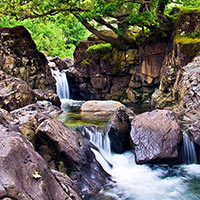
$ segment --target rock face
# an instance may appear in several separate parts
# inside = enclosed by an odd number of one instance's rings
[[[122,153],[126,151],[131,149],[130,141],[131,123],[131,119],[133,118],[134,114],[131,110],[123,107],[121,107],[117,109],[111,118],[108,123],[108,129],[106,134],[108,134],[110,139],[111,145],[111,151],[115,153]]]
[[[107,178],[110,176],[104,171],[96,160],[93,153],[90,149],[90,144],[79,134],[67,128],[60,122],[52,119],[48,119],[41,123],[37,130],[37,140],[38,150],[48,163],[54,162],[56,168],[66,173],[75,181],[76,185],[83,195],[85,195],[91,192],[95,192],[101,186],[106,183]]]
[[[31,103],[32,101],[32,91],[30,87],[26,84],[26,82],[14,77],[10,76],[5,73],[1,71],[0,72],[0,108],[3,108],[9,111],[17,108],[22,107]]]
[[[182,140],[182,135],[181,130],[175,119],[174,115],[171,111],[163,110],[156,110],[151,112],[147,112],[134,117],[131,126],[131,139],[132,147],[135,153],[136,158],[136,162],[141,164],[146,163],[167,164],[174,164],[181,163],[181,151],[180,144]]]
[[[177,77],[179,78],[183,71],[183,67],[187,64],[192,61],[193,58],[197,55],[200,50],[200,42],[194,38],[189,37],[190,34],[194,34],[196,30],[199,30],[200,24],[200,17],[197,11],[191,11],[189,12],[181,12],[176,24],[176,29],[167,47],[165,57],[161,71],[160,82],[159,90],[154,93],[152,97],[152,104],[157,108],[163,108],[167,106],[171,106],[177,103],[177,97],[174,93],[174,87],[176,87],[178,81]]]
[[[189,135],[191,135],[194,142],[198,145],[200,145],[200,92],[200,56],[198,56],[193,60],[194,61],[183,67],[181,76],[177,77],[177,84],[175,88],[174,86],[174,90],[178,97],[180,102],[177,111],[177,115],[180,123]]]
[[[58,200],[71,199],[64,191],[56,180],[45,162],[39,154],[35,152],[33,147],[19,132],[9,131],[4,131],[0,130],[0,137],[1,141],[0,150],[0,187],[0,198],[4,199],[8,198],[18,200],[39,200],[37,199],[46,200],[50,200],[54,199]]]
[[[0,28],[0,69],[8,74],[21,79],[25,81],[31,88],[48,89],[46,88],[55,90],[55,81],[51,74],[47,64],[47,60],[43,54],[37,51],[36,46],[29,33],[23,26],[19,26],[12,28]]]
[[[138,49],[130,49],[126,51],[120,51],[105,45],[97,50],[95,48],[97,44],[103,45],[101,41],[93,36],[90,36],[87,41],[82,41],[76,48],[74,55],[75,60],[74,67],[67,73],[68,79],[72,89],[72,98],[82,99],[87,100],[91,99],[104,100],[116,100],[134,102],[134,103],[141,102],[148,100],[150,96],[154,91],[155,87],[158,87],[160,71],[164,57],[164,51],[166,47],[166,42],[150,42]]]

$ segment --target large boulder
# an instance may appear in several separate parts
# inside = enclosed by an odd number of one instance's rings
[[[171,111],[165,110],[155,110],[155,111],[143,113],[134,117],[131,126],[131,139],[132,147],[135,153],[136,162],[141,164],[145,163],[168,164],[176,164],[181,162],[181,146],[180,146],[182,139],[182,135],[181,130],[175,119],[174,115]]]
[[[16,77],[26,81],[28,85],[32,88],[46,89],[46,88],[55,90],[55,81],[51,74],[50,70],[47,64],[47,60],[44,55],[37,50],[34,42],[31,37],[30,33],[22,26],[11,28],[0,28],[0,69],[8,74]]]
[[[43,121],[37,129],[37,147],[38,152],[42,155],[49,164],[50,167],[68,174],[72,179],[79,190],[83,196],[89,193],[96,192],[99,188],[107,182],[108,175],[102,168],[96,160],[94,154],[90,149],[91,147],[88,141],[80,134],[69,129],[59,121],[54,119],[48,119]]]
[[[89,100],[91,101],[86,101],[81,107],[81,111],[84,112],[93,112],[98,115],[98,113],[102,114],[100,113],[110,114],[117,110],[117,108],[121,107],[125,107],[124,105],[117,101],[109,100],[105,101]]]
[[[109,136],[111,144],[111,151],[115,153],[122,153],[126,151],[131,149],[130,140],[131,125],[131,121],[134,115],[134,114],[130,109],[123,107],[119,107],[112,116],[108,123],[108,126],[107,133]]]
[[[32,145],[18,132],[11,131],[7,131],[0,129],[0,138],[1,142],[0,149],[0,199],[25,200],[50,200],[54,199],[58,200],[71,199],[68,195],[60,185],[43,159],[34,149]]]
[[[28,86],[26,82],[12,76],[8,75],[2,71],[0,71],[0,108],[3,108],[9,111],[12,110],[25,106],[31,103],[32,101],[32,91],[30,87]]]

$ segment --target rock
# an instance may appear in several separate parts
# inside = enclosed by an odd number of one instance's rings
[[[50,68],[56,68],[60,70],[58,71],[66,70],[73,66],[74,64],[74,60],[70,58],[64,58],[63,61],[60,57],[56,56],[57,57],[54,57],[49,60],[50,62],[48,64]]]
[[[131,139],[132,147],[135,153],[136,159],[136,163],[143,164],[143,163],[166,164],[174,164],[181,163],[181,150],[180,146],[182,139],[182,135],[181,130],[172,112],[165,110],[156,110],[151,112],[147,112],[134,117],[131,126]]]
[[[41,103],[43,102],[39,102],[35,104],[31,104],[25,107],[15,110],[11,112],[12,122],[13,123],[17,126],[20,131],[28,140],[34,144],[35,144],[35,134],[36,130],[41,123],[45,120],[50,118],[54,118],[55,117],[62,112],[58,107],[54,106],[49,102],[51,104],[47,105],[49,104],[42,105]],[[9,122],[10,124],[12,123],[10,122]]]
[[[21,79],[25,81],[31,88],[36,89],[36,88],[43,89],[53,89],[55,92],[55,81],[51,74],[50,70],[47,64],[47,60],[43,54],[38,51],[34,42],[31,37],[30,33],[22,26],[11,28],[0,28],[0,58],[1,62],[0,69],[8,74]]]
[[[182,69],[179,77],[177,77],[177,83],[174,87],[174,92],[178,99],[179,99],[179,103],[178,107],[176,111],[180,125],[182,126],[191,137],[190,138],[198,145],[200,145],[200,128],[199,124],[200,116],[200,102],[199,104],[200,98],[200,56],[196,56],[193,61],[189,63],[185,66]]]
[[[97,115],[97,112],[105,112],[110,113],[114,112],[117,108],[121,107],[125,107],[124,105],[117,101],[111,101],[113,100],[107,101],[99,101],[92,100],[85,102],[81,107],[81,111],[84,112],[96,112]]]
[[[31,103],[32,101],[32,91],[30,87],[26,84],[26,82],[12,76],[6,74],[5,72],[1,71],[0,72],[0,108],[3,108],[9,111],[12,110],[25,106]]]
[[[96,160],[94,155],[90,148],[89,142],[78,133],[71,130],[67,128],[60,122],[56,120],[51,119],[47,119],[41,123],[37,130],[37,148],[39,152],[46,160],[50,165],[68,174],[70,178],[74,181],[76,186],[83,195],[97,191],[100,187],[106,183],[108,175],[102,168]]]
[[[131,110],[124,107],[121,107],[117,109],[111,118],[108,123],[108,128],[107,133],[109,136],[111,143],[111,151],[115,153],[122,153],[126,151],[131,149],[130,141],[131,123],[131,119],[134,115],[134,114]]]
[[[0,130],[0,141],[1,139],[0,151],[0,199],[4,199],[27,200],[50,200],[54,199],[58,200],[71,199],[59,184],[43,159],[34,149],[32,145],[18,132],[10,131],[4,131]]]
[[[20,130],[16,127],[16,123],[18,123],[18,120],[12,116],[9,112],[3,109],[0,109],[0,129],[2,130],[6,130],[4,131],[8,130],[11,131],[11,130],[15,131],[19,131]]]
[[[115,100],[119,101],[128,100],[129,102],[140,103],[150,99],[150,97],[156,87],[158,86],[160,78],[160,71],[164,57],[167,44],[167,42],[159,41],[156,37],[156,42],[152,41],[145,42],[145,44],[139,48],[130,49],[126,51],[121,51],[117,49],[106,46],[105,42],[102,41],[95,37],[91,36],[86,40],[80,42],[74,53],[75,62],[72,68],[73,73],[68,71],[69,83],[73,89],[72,95],[74,95],[73,98],[77,98],[85,100]],[[96,44],[99,48],[94,48]],[[135,94],[139,94],[136,98]]]
[[[72,200],[79,200],[83,199],[81,198],[79,193],[78,190],[74,184],[74,183],[67,175],[57,171],[53,170],[51,170],[57,180],[63,189],[69,196]]]
[[[191,62],[198,54],[200,50],[200,43],[195,41],[196,37],[193,42],[189,43],[187,41],[193,39],[188,36],[194,32],[195,36],[195,31],[199,29],[200,25],[200,16],[196,11],[191,9],[189,12],[184,12],[184,10],[180,12],[176,25],[175,30],[169,43],[165,53],[165,58],[162,64],[160,75],[160,84],[159,88],[161,92],[159,98],[155,93],[156,98],[153,99],[153,104],[158,108],[162,108],[169,105],[171,99],[171,105],[177,104],[179,100],[174,92],[176,86],[182,74],[184,66]]]
[[[33,92],[33,96],[34,102],[45,100],[50,102],[54,105],[60,107],[61,105],[60,99],[59,98],[57,94],[54,94],[56,93],[52,90],[46,90],[38,89],[34,89]]]

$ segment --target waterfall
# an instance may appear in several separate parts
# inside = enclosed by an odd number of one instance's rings
[[[55,70],[51,69],[51,72],[53,76],[56,80],[56,85],[57,93],[60,99],[68,99],[70,98],[69,87],[67,79],[66,74],[65,72],[60,72],[59,70]]]
[[[184,163],[186,164],[190,164],[197,163],[197,160],[195,148],[193,141],[191,141],[188,135],[186,134],[188,133],[183,132],[183,143]]]
[[[165,176],[169,173],[168,168],[163,167],[151,168],[147,165],[137,165],[135,162],[135,158],[133,153],[129,151],[122,154],[115,154],[111,153],[110,146],[110,141],[108,135],[95,127],[84,127],[82,130],[82,134],[94,145],[91,149],[94,153],[97,160],[106,172],[111,175],[112,179],[98,194],[96,194],[94,199],[103,200],[107,199],[120,200],[156,200],[160,199],[165,200],[198,200],[200,197],[193,193],[188,190],[187,181],[186,182],[187,176],[182,177],[181,170],[173,171],[174,176]],[[200,173],[200,166],[188,165],[185,167],[181,168],[188,173],[186,174],[195,173]],[[189,175],[188,180],[192,178]],[[180,173],[181,175],[177,174]]]

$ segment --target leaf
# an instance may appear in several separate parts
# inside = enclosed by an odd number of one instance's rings
[[[35,170],[33,174],[32,175],[33,178],[36,179],[40,179],[42,177],[39,173],[39,172]]]

